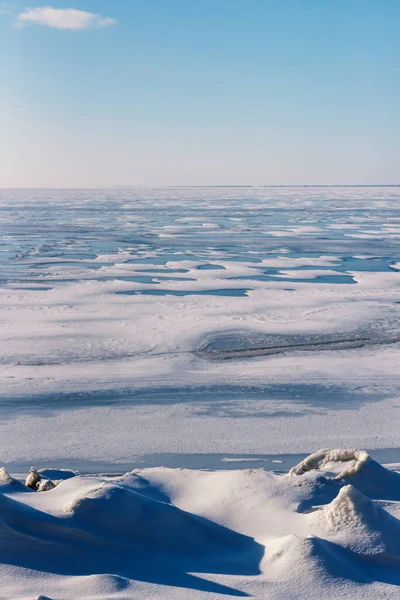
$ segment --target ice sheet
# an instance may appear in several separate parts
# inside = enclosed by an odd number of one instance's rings
[[[1,261],[0,330],[2,384],[0,400],[0,451],[5,464],[24,465],[33,458],[40,467],[48,459],[119,465],[135,460],[152,465],[155,457],[169,456],[174,465],[211,465],[213,455],[251,457],[306,453],[322,445],[394,449],[398,447],[400,293],[399,284],[400,245],[397,234],[400,216],[400,188],[229,188],[125,189],[107,190],[17,190],[0,192]],[[232,360],[212,360],[197,350],[210,340],[225,339],[227,335],[242,340],[252,335],[269,341],[268,351],[231,355]],[[400,462],[400,455],[391,457],[392,462]]]

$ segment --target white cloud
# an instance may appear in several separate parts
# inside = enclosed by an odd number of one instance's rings
[[[71,8],[63,9],[58,9],[51,7],[37,7],[35,8],[28,8],[17,16],[16,24],[20,26],[28,24],[36,24],[64,30],[80,30],[94,28],[100,28],[116,24],[116,20],[112,18],[105,18],[100,15],[85,11]]]

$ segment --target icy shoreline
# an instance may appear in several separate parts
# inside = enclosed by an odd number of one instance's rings
[[[164,598],[185,599],[232,597],[253,597],[266,600],[351,598],[373,600],[398,597],[400,553],[400,475],[394,467],[384,468],[363,451],[337,449],[320,451],[308,457],[285,475],[259,469],[209,471],[162,468],[136,469],[121,476],[80,475],[70,471],[49,468],[41,474],[57,486],[47,491],[34,491],[4,471],[0,471],[0,572],[3,598],[26,600],[36,597],[67,600],[86,597],[93,599]]]
[[[205,453],[188,454],[178,453],[156,453],[144,455],[134,455],[130,461],[92,460],[65,458],[54,459],[44,458],[35,459],[35,464],[38,469],[45,469],[49,463],[57,470],[72,470],[84,475],[91,475],[120,476],[131,470],[133,464],[138,468],[144,469],[162,467],[174,469],[207,470],[218,471],[225,470],[256,469],[260,468],[277,473],[284,474],[307,457],[308,453],[282,453],[272,454],[254,453],[250,454],[242,453],[218,453],[213,454]],[[395,448],[367,449],[368,454],[376,461],[385,466],[396,468],[400,463],[400,447]],[[31,463],[26,461],[10,462],[5,463],[6,469],[22,481],[30,469]]]

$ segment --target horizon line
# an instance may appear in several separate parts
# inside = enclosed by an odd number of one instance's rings
[[[206,185],[193,185],[189,184],[185,185],[127,185],[91,186],[38,186],[21,186],[23,187],[14,186],[0,187],[0,190],[62,190],[97,189],[95,190],[104,189],[175,189],[196,188],[200,189],[205,188],[383,188],[381,187],[390,188],[400,187],[400,183],[395,184],[263,184],[257,185],[253,184],[233,185],[226,184]]]

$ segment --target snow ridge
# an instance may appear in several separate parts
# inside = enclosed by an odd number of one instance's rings
[[[42,477],[34,488],[28,486],[41,474],[32,467],[26,485],[10,476],[4,468],[0,469],[0,575],[2,583],[2,598],[84,598],[158,598],[187,599],[250,596],[262,599],[282,600],[287,598],[329,600],[338,597],[373,600],[398,597],[400,553],[400,474],[378,464],[364,451],[344,449],[323,449],[311,455],[285,475],[279,475],[263,469],[216,471],[158,468],[136,470],[119,477],[83,476],[67,470],[47,469],[41,473],[54,479],[55,487],[45,483],[53,480]]]

